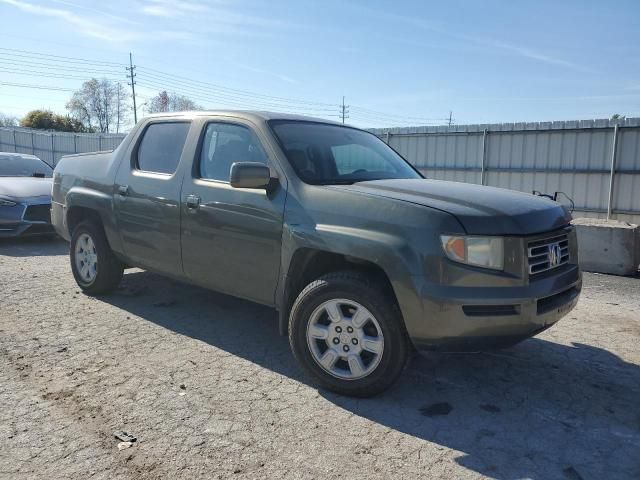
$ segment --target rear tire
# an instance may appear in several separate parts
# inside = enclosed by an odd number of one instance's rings
[[[380,283],[365,275],[354,271],[345,271],[325,275],[305,287],[294,302],[289,319],[289,341],[295,357],[305,371],[318,383],[329,390],[349,396],[364,397],[375,395],[389,388],[400,376],[407,362],[409,349],[409,343],[401,314],[391,292]]]
[[[101,226],[91,221],[86,221],[81,223],[74,229],[71,240],[70,253],[71,268],[77,284],[86,294],[95,295],[109,293],[117,287],[123,276],[124,265],[115,255],[111,249]]]

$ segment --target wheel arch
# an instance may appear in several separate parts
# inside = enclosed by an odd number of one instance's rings
[[[91,220],[100,225],[106,235],[107,241],[111,249],[117,254],[121,253],[119,233],[117,233],[112,206],[112,197],[106,193],[82,187],[77,187],[69,190],[65,200],[65,228],[70,238],[73,233],[74,228],[83,221],[87,220]]]
[[[299,293],[312,281],[328,273],[344,270],[354,270],[364,274],[371,275],[386,288],[394,301],[399,305],[397,297],[390,276],[380,265],[368,259],[332,251],[309,247],[301,247],[294,251],[288,264],[285,274],[281,278],[282,286],[278,301],[279,319],[279,330],[282,335],[286,335],[288,330],[289,314],[292,306]]]

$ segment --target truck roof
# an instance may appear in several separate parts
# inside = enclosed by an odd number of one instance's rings
[[[164,118],[168,117],[175,118],[191,118],[199,116],[227,116],[238,117],[256,121],[278,120],[307,121],[317,122],[338,125],[342,125],[342,123],[330,120],[302,115],[266,111],[250,110],[206,110],[204,111],[193,111],[175,112],[157,113],[147,116],[154,118],[160,117]]]

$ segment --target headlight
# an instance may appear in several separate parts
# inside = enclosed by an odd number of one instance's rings
[[[442,235],[441,240],[443,248],[446,254],[451,260],[475,266],[500,270],[504,269],[504,252],[503,239],[499,237],[454,236]]]
[[[16,202],[0,198],[0,206],[15,206],[16,204]]]

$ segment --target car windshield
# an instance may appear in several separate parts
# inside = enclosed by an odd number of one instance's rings
[[[50,179],[54,173],[51,167],[41,160],[35,157],[7,156],[0,154],[0,177],[38,177],[43,176]]]
[[[350,184],[362,181],[386,179],[405,179],[422,178],[420,174],[392,149],[374,135],[357,129],[337,125],[300,121],[274,121],[269,122],[286,155],[288,160],[300,178],[306,183],[320,185]]]

